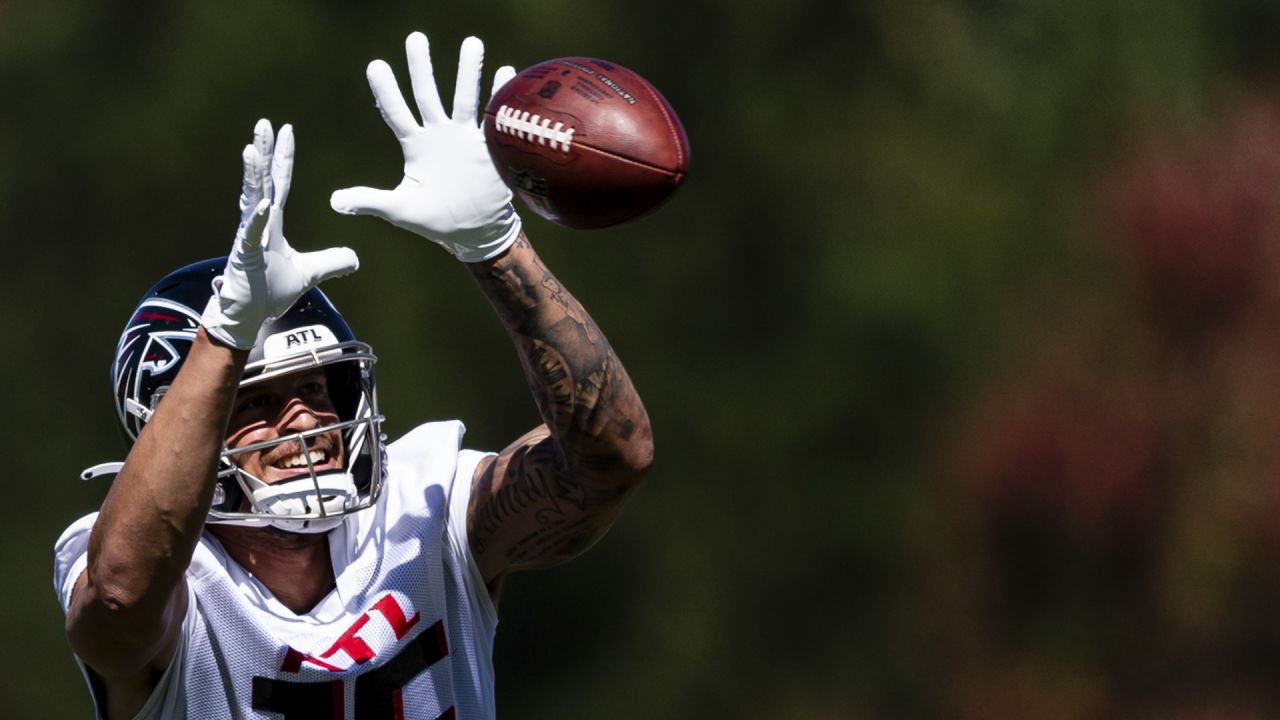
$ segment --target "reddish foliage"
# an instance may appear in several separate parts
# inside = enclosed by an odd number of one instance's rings
[[[956,454],[970,553],[983,559],[969,602],[976,608],[961,633],[978,639],[962,697],[996,699],[982,680],[1012,662],[1029,678],[1041,678],[995,706],[1035,707],[1063,689],[1049,679],[1062,647],[1045,643],[1042,629],[1060,624],[1078,628],[1069,657],[1088,658],[1082,708],[1123,707],[1167,717],[1211,717],[1229,707],[1246,717],[1280,706],[1280,676],[1266,669],[1280,645],[1268,608],[1280,597],[1280,513],[1280,231],[1280,104],[1254,97],[1241,101],[1222,121],[1181,138],[1156,132],[1136,142],[1101,185],[1109,214],[1105,234],[1135,292],[1116,294],[1110,319],[1080,327],[1069,317],[1047,318],[1036,347],[994,383],[970,416]],[[1203,591],[1175,585],[1207,574],[1221,584]],[[1099,301],[1086,278],[1079,295],[1081,305]],[[1139,647],[1122,632],[1153,640]]]

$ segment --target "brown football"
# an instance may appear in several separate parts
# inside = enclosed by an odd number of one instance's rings
[[[501,87],[485,108],[484,129],[490,155],[505,184],[535,213],[554,222],[578,229],[601,228],[630,220],[662,204],[682,182],[689,169],[689,145],[682,124],[664,97],[641,76],[615,63],[581,56],[546,61],[525,69]]]

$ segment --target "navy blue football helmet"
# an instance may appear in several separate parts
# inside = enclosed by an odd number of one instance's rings
[[[240,388],[282,375],[318,367],[325,370],[330,397],[338,416],[338,423],[223,452],[209,522],[272,526],[295,532],[323,532],[336,526],[344,515],[373,506],[380,494],[385,475],[385,451],[374,376],[376,358],[367,344],[357,341],[346,322],[318,287],[307,291],[284,315],[265,322],[251,351]],[[127,442],[131,447],[163,398],[190,351],[203,310],[212,295],[212,280],[223,273],[226,257],[195,263],[172,272],[146,292],[121,333],[110,375],[117,413]],[[315,437],[340,430],[347,460],[340,472],[318,472],[308,458],[308,474],[269,486],[236,464],[236,455],[290,442],[309,449]],[[120,463],[108,463],[85,471],[85,478],[119,470]]]

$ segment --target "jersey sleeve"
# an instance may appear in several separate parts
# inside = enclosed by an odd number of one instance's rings
[[[451,553],[464,570],[464,580],[467,585],[468,597],[473,598],[472,616],[482,621],[491,630],[496,629],[498,619],[496,609],[478,565],[471,551],[467,531],[467,515],[475,471],[481,460],[492,453],[464,449],[459,456],[458,466],[449,497],[447,532]]]
[[[96,521],[97,513],[92,513],[79,519],[65,530],[55,544],[54,557],[54,588],[64,613],[68,610],[73,590],[79,577],[87,567],[87,552],[90,533]]]
[[[188,583],[188,606],[174,655],[153,692],[137,715],[134,720],[185,719],[184,689],[181,669],[184,665],[194,628],[193,618],[197,605],[193,589]],[[75,586],[80,576],[86,570],[89,538],[98,514],[92,513],[78,520],[66,529],[55,544],[54,588],[64,613],[68,611]],[[100,706],[90,676],[91,670],[75,655],[75,659],[89,690],[95,709],[95,718],[102,718]]]
[[[477,630],[492,634],[497,624],[496,609],[470,548],[467,536],[467,514],[475,470],[481,460],[495,453],[463,449],[462,444],[466,429],[462,421],[451,420],[421,424],[387,447],[392,479],[396,486],[393,491],[418,497],[435,487],[444,492],[445,533],[446,545],[451,564],[459,569],[459,578],[470,604],[470,615],[480,626]]]
[[[393,490],[389,504],[410,508],[410,512],[429,518],[430,535],[424,538],[436,548],[431,554],[439,559],[431,569],[439,583],[437,590],[442,607],[448,606],[445,620],[451,657],[450,662],[458,717],[494,717],[493,643],[498,622],[495,605],[470,548],[467,533],[467,513],[473,489],[473,478],[478,464],[492,453],[461,449],[465,427],[455,420],[421,425],[387,447],[392,463],[388,481]],[[399,510],[393,507],[388,514],[399,515]],[[422,554],[421,548],[415,547],[413,552]]]

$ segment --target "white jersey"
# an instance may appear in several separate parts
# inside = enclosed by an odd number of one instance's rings
[[[424,424],[388,447],[388,480],[376,506],[350,516],[329,535],[337,587],[312,610],[299,616],[282,605],[263,585],[232,560],[209,532],[200,539],[186,574],[191,597],[175,657],[137,718],[255,718],[377,720],[487,719],[495,716],[491,655],[497,615],[466,541],[466,514],[473,472],[484,453],[459,449],[464,428],[458,421]],[[65,611],[75,584],[86,565],[88,537],[97,513],[77,521],[63,533],[56,546],[55,586]]]

